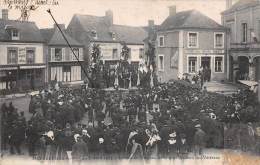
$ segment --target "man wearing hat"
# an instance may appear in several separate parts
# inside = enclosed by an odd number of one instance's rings
[[[76,142],[72,147],[72,154],[71,152],[73,162],[76,162],[74,163],[80,165],[82,160],[87,157],[88,153],[88,149],[87,145],[83,140],[81,135],[77,134],[73,136],[75,137],[73,138],[76,138]]]
[[[194,137],[194,146],[195,156],[199,155],[197,154],[202,155],[202,151],[205,146],[206,138],[205,140],[206,136],[206,133],[201,129],[201,125],[200,124],[196,124],[198,125],[195,125],[196,131]]]

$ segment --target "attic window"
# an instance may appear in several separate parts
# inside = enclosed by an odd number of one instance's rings
[[[95,30],[92,30],[91,34],[92,32],[92,37],[95,39],[97,39],[97,32]]]
[[[19,40],[19,31],[16,29],[12,29],[11,33],[12,39],[13,40]]]
[[[116,39],[115,32],[110,32],[111,34],[112,39],[115,40]]]

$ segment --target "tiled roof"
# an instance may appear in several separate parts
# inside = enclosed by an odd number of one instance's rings
[[[67,42],[66,42],[58,28],[52,28],[50,29],[41,29],[42,37],[43,35],[44,39],[48,44],[49,45],[67,45]],[[65,36],[70,44],[70,45],[75,46],[83,46],[83,44],[81,44],[77,41],[67,34],[65,30],[63,30],[63,32]]]
[[[228,9],[221,13],[224,14],[232,12],[246,8],[255,6],[260,5],[260,1],[258,0],[239,0],[238,2],[233,5]]]
[[[76,17],[79,21],[81,25],[84,29],[89,35],[92,41],[113,42],[125,42],[131,44],[143,44],[143,40],[147,37],[147,33],[143,28],[139,27],[128,26],[122,25],[118,25],[112,24],[114,25],[109,25],[109,23],[106,17],[102,17],[87,15],[83,15],[77,14],[73,16]],[[91,35],[92,31],[96,31],[97,37],[96,39]],[[116,34],[115,35],[115,39],[113,41],[112,33]]]
[[[40,32],[40,31],[34,22],[18,21],[14,20],[10,20],[0,19],[0,41],[12,41],[10,32],[8,32],[8,28],[14,28],[18,30],[19,32],[19,40],[14,41],[16,42],[44,42],[44,41]]]
[[[159,29],[159,31],[176,29],[185,28],[201,28],[214,29],[225,28],[219,24],[215,21],[196,10],[189,10],[187,11],[179,12],[172,16],[168,16],[168,17],[161,25]]]

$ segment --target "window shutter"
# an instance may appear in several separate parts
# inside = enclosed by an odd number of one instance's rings
[[[79,60],[83,60],[83,48],[79,48]]]
[[[55,48],[51,48],[51,57],[50,61],[55,61]]]
[[[62,61],[65,61],[66,59],[66,57],[65,54],[66,56],[65,52],[65,48],[62,48]]]

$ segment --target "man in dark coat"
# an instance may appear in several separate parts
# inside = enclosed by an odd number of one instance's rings
[[[194,136],[194,142],[195,156],[199,155],[197,154],[202,155],[202,151],[205,146],[206,142],[206,133],[201,129],[201,125],[199,124],[198,124],[194,127],[197,129]]]
[[[77,141],[72,147],[72,158],[75,163],[79,165],[80,165],[81,161],[85,159],[88,155],[88,149],[87,145],[83,140],[81,136],[79,136],[77,137]]]

